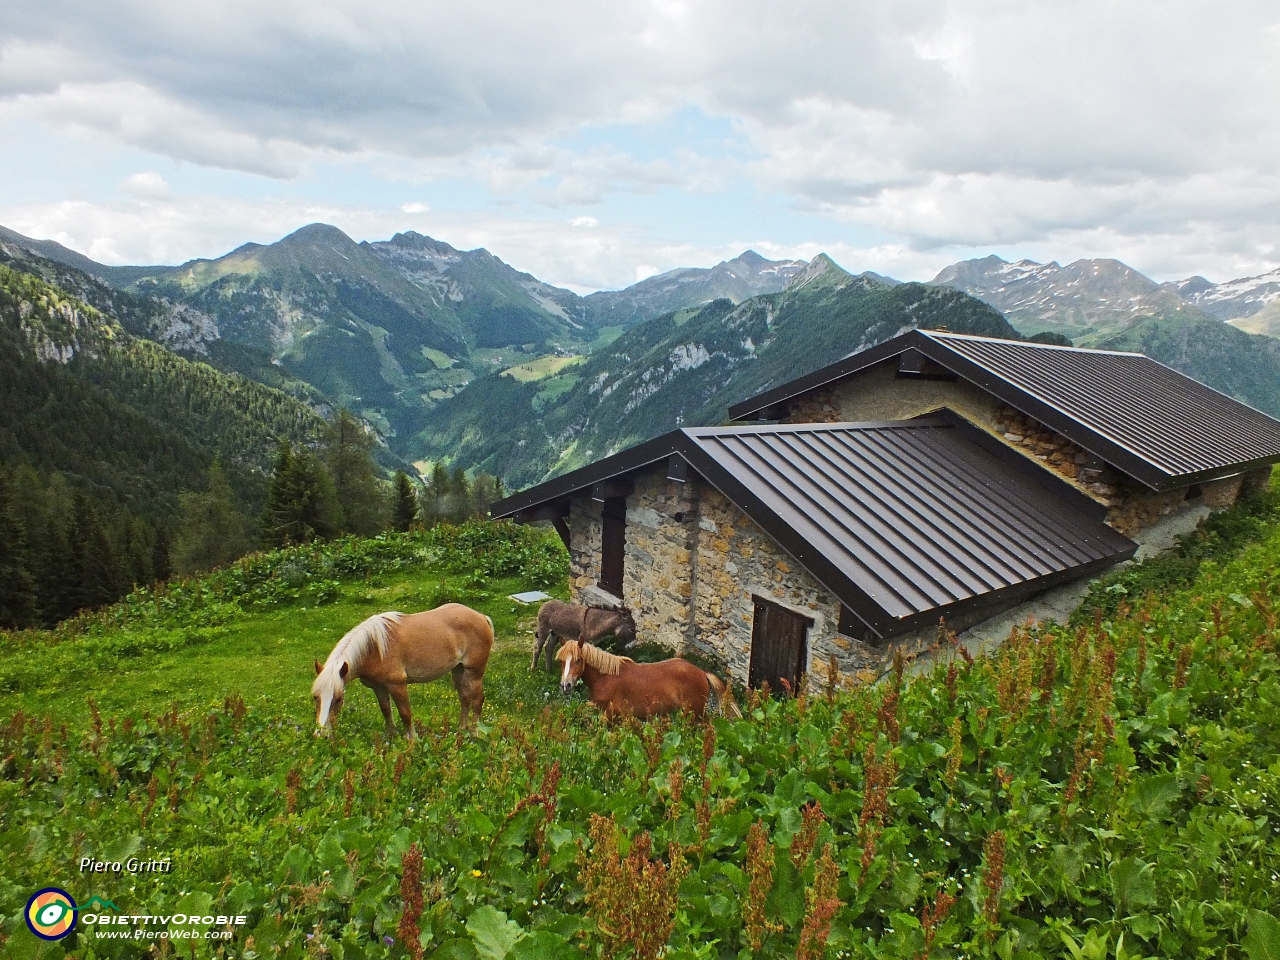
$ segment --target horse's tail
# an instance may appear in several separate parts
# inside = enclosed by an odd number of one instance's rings
[[[713,708],[723,716],[733,719],[739,719],[743,716],[733,700],[731,691],[727,687],[719,678],[709,672],[705,674],[708,680],[711,699]]]

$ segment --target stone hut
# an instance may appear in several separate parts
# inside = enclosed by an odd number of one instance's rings
[[[677,430],[495,503],[493,516],[554,523],[571,554],[571,591],[579,602],[627,605],[634,611],[639,635],[678,652],[703,650],[724,660],[736,682],[794,687],[809,670],[824,676],[833,663],[843,683],[872,680],[884,670],[894,642],[927,642],[942,617],[953,630],[980,622],[1054,586],[1096,575],[1137,550],[1129,535],[1190,499],[1226,506],[1246,484],[1259,484],[1280,455],[1280,423],[1136,354],[1105,353],[915,331],[731,408],[734,417],[776,420],[773,424]],[[1005,357],[1003,367],[982,353],[984,349]]]
[[[908,419],[946,408],[1060,476],[1108,509],[1108,523],[1125,533],[1136,534],[1193,499],[1216,510],[1233,504],[1241,491],[1265,485],[1280,454],[1280,422],[1139,353],[1063,347],[915,329],[729,408],[732,419],[740,421],[823,422]]]

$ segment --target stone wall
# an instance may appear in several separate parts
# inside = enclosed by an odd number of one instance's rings
[[[755,594],[813,619],[807,636],[808,670],[825,678],[829,657],[834,655],[844,684],[877,676],[887,651],[838,635],[839,604],[820,584],[735,505],[713,488],[703,488],[699,508],[697,548],[696,621],[696,645],[724,659],[734,680],[745,685],[749,673]]]
[[[999,404],[992,429],[1002,440],[1072,483],[1108,507],[1107,523],[1127,536],[1149,528],[1182,506],[1188,498],[1191,488],[1180,488],[1163,492],[1153,491],[1033,418],[1004,404]],[[1233,492],[1230,501],[1217,506],[1226,506],[1235,500]]]
[[[683,483],[667,480],[665,466],[636,478],[634,493],[628,498],[624,561],[624,599],[633,611],[637,627],[637,635],[647,641],[655,641],[676,653],[683,651],[690,639],[693,626],[691,617],[693,592],[696,584],[696,570],[693,560],[693,546],[697,528],[698,483],[692,479]]]
[[[1201,488],[1204,504],[1212,509],[1222,509],[1230,506],[1235,503],[1241,491],[1245,477],[1244,473],[1204,483]]]
[[[570,531],[570,592],[575,602],[579,602],[582,589],[594,586],[599,576],[602,544],[602,522],[603,504],[593,500],[585,493],[571,498],[569,515],[567,521]]]
[[[742,685],[748,681],[755,594],[814,619],[806,640],[812,671],[825,678],[829,656],[835,655],[843,684],[873,680],[883,669],[890,651],[838,635],[839,603],[805,570],[726,497],[693,476],[685,484],[667,480],[664,468],[635,477],[635,490],[628,499],[622,600],[632,609],[641,641],[654,641],[678,654],[690,649],[713,655],[726,663],[731,678]],[[570,589],[575,602],[589,602],[599,574],[603,505],[583,494],[571,499],[569,519],[571,547]]]
[[[697,482],[679,483],[665,479],[665,469],[656,469],[635,477],[635,491],[627,498],[622,600],[633,612],[641,639],[659,642],[675,652],[683,650],[692,633],[691,602],[693,586],[693,542],[696,530]],[[583,494],[571,498],[568,522],[570,530],[570,589],[574,602],[590,603],[600,574],[603,504]]]
[[[820,388],[791,401],[787,423],[892,421],[917,417],[945,406],[988,428],[993,425],[999,402],[992,395],[963,379],[953,381],[904,378],[896,377],[897,358],[879,364],[828,387]]]

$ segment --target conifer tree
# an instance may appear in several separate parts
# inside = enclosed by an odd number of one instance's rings
[[[484,518],[488,516],[491,504],[503,497],[501,480],[487,473],[477,473],[472,486],[472,501],[475,515]]]
[[[412,525],[417,520],[419,509],[418,495],[415,490],[415,485],[403,471],[397,471],[393,481],[392,520],[394,529],[401,532],[408,531]]]
[[[341,513],[338,507],[332,479],[321,460],[304,447],[295,448],[285,441],[279,446],[274,474],[263,519],[263,539],[267,546],[279,546],[309,542],[314,539],[332,537],[340,532]]]
[[[456,523],[461,523],[473,515],[473,509],[470,484],[463,468],[456,466],[449,481],[451,500],[449,511],[450,521]]]
[[[73,603],[72,610],[94,609],[118,599],[123,593],[117,555],[98,512],[84,493],[78,491],[74,497],[72,514],[68,530],[68,539],[72,547],[74,582],[72,588]]]
[[[52,625],[76,612],[79,590],[77,583],[77,552],[69,535],[70,520],[49,509],[42,518],[43,524],[37,581],[41,618],[46,625]]]
[[[442,462],[438,461],[433,464],[423,504],[424,521],[431,525],[442,522],[446,519],[446,511],[450,485],[448,470]]]
[[[341,511],[341,531],[364,537],[374,536],[386,526],[387,504],[372,456],[376,440],[348,410],[341,409],[325,432],[323,459],[332,479],[338,505]]]
[[[32,626],[37,621],[38,607],[35,583],[30,571],[31,565],[26,532],[14,513],[7,478],[0,474],[0,628],[11,629]]]
[[[128,575],[128,582],[134,586],[151,583],[154,578],[152,564],[152,542],[154,535],[151,525],[144,519],[123,513],[121,519],[123,528],[121,548],[120,552]]]
[[[189,574],[210,569],[243,556],[250,548],[245,519],[237,510],[230,485],[219,461],[215,460],[208,470],[207,492],[188,492],[180,495],[181,517],[178,532],[171,551],[172,566],[178,573]]]
[[[168,580],[172,572],[170,559],[171,541],[168,525],[162,522],[156,524],[152,543],[151,570],[153,581],[162,582]]]

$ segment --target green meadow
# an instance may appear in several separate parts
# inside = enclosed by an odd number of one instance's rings
[[[553,677],[527,670],[534,613],[506,595],[535,587],[564,597],[567,557],[555,538],[536,530],[489,522],[258,554],[208,576],[136,592],[119,605],[48,631],[4,635],[0,652],[0,954],[6,957],[483,958],[1003,958],[1274,958],[1280,948],[1280,527],[1275,497],[1220,515],[1176,552],[1098,582],[1075,623],[1020,629],[993,655],[972,661],[942,633],[936,668],[913,679],[903,663],[875,688],[834,690],[819,664],[801,696],[787,701],[739,690],[744,718],[604,725],[579,695],[564,699]],[[472,735],[458,736],[456,699],[447,681],[411,689],[419,739],[385,741],[373,694],[352,689],[333,738],[313,737],[312,669],[348,627],[377,610],[427,608],[453,599],[492,615],[499,639],[486,679],[485,717]],[[29,896],[47,886],[115,904],[99,913],[164,919],[100,926],[83,920],[60,942],[37,940],[22,919]],[[80,861],[124,862],[170,859],[171,873],[81,872]]]

